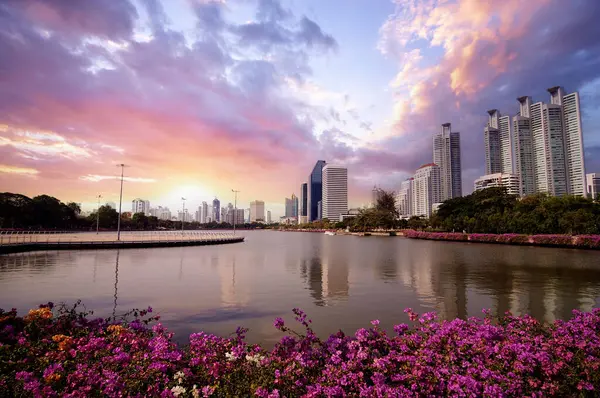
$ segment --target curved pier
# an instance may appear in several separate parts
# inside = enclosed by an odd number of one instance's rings
[[[137,234],[127,233],[122,235],[122,239],[118,240],[110,236],[85,233],[81,234],[55,234],[51,235],[39,234],[22,234],[7,236],[0,236],[0,254],[6,254],[32,251],[77,250],[117,249],[136,248],[170,247],[187,246],[197,246],[239,243],[244,241],[245,237],[229,234],[195,233],[177,234],[173,233],[159,234],[143,233]]]

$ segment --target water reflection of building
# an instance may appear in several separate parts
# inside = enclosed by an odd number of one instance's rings
[[[334,305],[337,301],[347,299],[349,292],[349,268],[347,254],[343,249],[345,245],[335,242],[335,238],[329,239],[322,240],[322,251],[316,250],[317,255],[309,259],[302,259],[300,266],[300,273],[307,284],[311,296],[317,306]]]
[[[228,307],[242,307],[247,305],[250,299],[247,276],[244,283],[239,283],[243,280],[239,277],[240,269],[236,264],[236,260],[234,256],[228,256],[222,255],[213,257],[211,260],[212,265],[216,267],[220,283],[221,301],[221,305]]]

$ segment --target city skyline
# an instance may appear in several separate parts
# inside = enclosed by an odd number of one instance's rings
[[[282,200],[306,181],[306,173],[318,158],[348,167],[349,208],[369,204],[372,185],[394,190],[420,166],[430,161],[431,133],[448,120],[462,136],[462,194],[472,192],[474,179],[486,174],[483,133],[488,108],[513,116],[520,110],[514,98],[560,83],[568,93],[580,93],[586,173],[600,172],[600,63],[599,26],[600,6],[593,0],[563,2],[556,0],[523,2],[511,0],[498,3],[457,0],[444,2],[386,1],[348,5],[341,0],[296,2],[272,0],[186,1],[182,0],[147,2],[120,0],[93,5],[83,1],[76,5],[40,0],[9,1],[0,7],[0,50],[4,54],[3,85],[0,91],[0,184],[3,190],[33,196],[44,193],[81,204],[87,211],[95,207],[98,194],[107,201],[118,202],[117,163],[127,163],[123,202],[144,198],[178,212],[181,196],[188,199],[190,215],[204,201],[210,202],[216,196],[228,204],[232,187],[241,191],[240,208],[259,196],[276,218],[284,213]],[[578,176],[578,190],[586,183]],[[339,10],[344,8],[345,18],[339,18]]]

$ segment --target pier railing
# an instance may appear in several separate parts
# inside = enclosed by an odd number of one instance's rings
[[[189,242],[205,242],[228,241],[241,237],[232,233],[200,231],[133,231],[121,232],[121,240],[117,241],[117,232],[103,232],[97,233],[93,232],[35,231],[0,231],[0,245],[6,245],[42,243],[96,243],[100,244],[105,243],[112,242],[180,242],[184,241]]]

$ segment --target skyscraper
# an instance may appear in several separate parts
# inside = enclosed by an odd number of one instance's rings
[[[530,117],[531,97],[523,96],[517,99],[519,103],[520,107],[519,115],[513,117],[513,121],[514,165],[514,172],[519,176],[520,188],[520,196],[533,194],[535,191],[535,182],[533,150],[533,141],[531,133],[531,122]]]
[[[512,131],[508,132],[513,138],[512,152],[514,153],[514,163],[513,172],[518,175],[520,183],[520,195],[526,195],[541,192],[556,196],[568,194],[586,196],[586,191],[583,136],[582,132],[579,96],[577,92],[565,95],[563,87],[557,86],[548,89],[550,96],[550,103],[532,103],[531,98],[527,96],[518,97],[519,114],[512,118]],[[508,154],[502,158],[502,167],[500,172],[507,174],[512,173],[508,168]],[[488,158],[489,145],[486,139],[486,172],[489,171]],[[504,118],[500,118],[500,127],[502,127]],[[500,133],[500,141],[504,137]],[[504,146],[500,144],[502,153]]]
[[[292,204],[292,208],[291,217],[299,218],[298,217],[298,208],[299,204],[298,197],[294,194],[292,194],[291,197]]]
[[[322,200],[322,170],[326,163],[323,159],[316,162],[316,163],[311,173],[308,178],[307,207],[308,221],[311,222],[321,218],[319,211],[318,203]]]
[[[220,217],[221,215],[220,202],[216,197],[213,201],[212,212],[212,217],[211,215],[212,221],[219,223],[221,219]]]
[[[326,164],[322,170],[322,218],[326,218],[334,222],[340,221],[340,215],[348,213],[348,175],[347,168],[330,164]]]
[[[267,210],[267,218],[266,220],[267,224],[271,224],[272,220],[271,213],[270,209],[268,212]]]
[[[308,187],[307,183],[302,183],[304,184],[301,184],[299,204],[299,223],[306,223],[307,221],[307,205],[308,201],[307,199],[308,191]]]
[[[203,224],[208,222],[208,218],[210,217],[208,210],[208,206],[207,202],[203,201],[200,209],[201,215],[200,223],[202,223]]]
[[[509,116],[502,116],[498,110],[493,109],[488,111],[489,117],[488,123],[484,130],[485,151],[486,159],[486,174],[505,173],[512,173],[513,167],[512,152],[512,126]]]
[[[293,196],[292,194],[292,198],[285,198],[285,217],[293,217]]]
[[[445,200],[462,196],[462,183],[461,164],[460,141],[460,133],[451,131],[451,123],[442,124],[442,132],[433,136],[433,163],[439,166],[441,187],[439,201],[441,202]]]
[[[564,96],[562,101],[564,126],[566,146],[568,180],[569,186],[568,190],[570,194],[586,196],[585,171],[583,135],[581,121],[580,101],[578,91]]]
[[[264,201],[259,201],[257,200],[250,203],[250,222],[264,222],[265,220],[265,214]]]
[[[398,209],[400,216],[405,217],[409,217],[413,215],[412,198],[413,194],[414,178],[411,177],[401,183],[401,186],[397,196],[397,201]]]
[[[444,186],[441,183],[440,167],[434,163],[430,163],[422,166],[415,173],[413,182],[412,203],[412,215],[419,216],[430,217],[432,213],[433,204],[441,202],[441,189]]]

